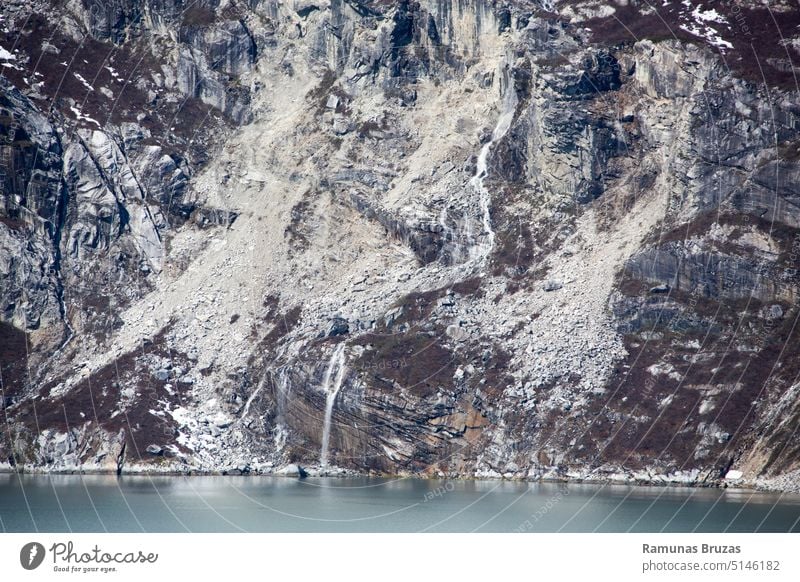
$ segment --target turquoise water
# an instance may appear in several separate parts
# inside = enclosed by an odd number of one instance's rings
[[[452,481],[409,479],[346,478],[310,478],[303,480],[272,477],[234,477],[50,476],[0,475],[0,531],[13,532],[369,532],[558,532],[660,532],[753,532],[800,532],[800,500],[799,496],[731,490],[525,483],[494,481]]]

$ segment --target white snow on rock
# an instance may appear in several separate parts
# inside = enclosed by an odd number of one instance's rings
[[[721,49],[732,49],[733,45],[728,41],[724,40],[717,29],[711,26],[709,23],[721,24],[729,27],[728,21],[718,12],[714,9],[704,10],[702,5],[699,5],[690,12],[683,13],[682,17],[688,20],[679,27],[692,34],[705,39],[708,43]],[[688,9],[692,8],[692,4],[688,0],[684,0],[683,4]]]
[[[728,24],[727,20],[713,8],[705,11],[703,11],[701,4],[693,10],[692,15],[696,21],[713,22],[724,24]]]
[[[8,68],[12,68],[18,70],[22,70],[22,68],[10,61],[17,61],[16,56],[1,46],[0,47],[0,67]]]
[[[12,60],[16,60],[16,57],[10,52],[1,46],[0,47],[0,60],[5,60],[7,61]]]
[[[74,106],[71,106],[70,109],[75,116],[79,120],[86,121],[95,124],[98,128],[100,126],[99,122],[88,116],[83,115],[79,109]]]
[[[675,380],[679,381],[683,378],[680,373],[676,371],[674,367],[670,363],[659,362],[648,367],[647,370],[651,375],[656,376],[663,375]]]
[[[72,74],[75,76],[76,80],[77,79],[86,87],[88,91],[94,91],[94,89],[92,86],[86,79],[76,72]]]

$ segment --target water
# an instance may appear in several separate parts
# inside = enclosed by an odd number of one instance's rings
[[[336,398],[341,387],[346,367],[344,351],[345,343],[340,343],[334,350],[329,361],[323,380],[323,392],[327,393],[323,429],[323,434],[321,442],[320,463],[324,468],[328,463],[328,453],[332,413]],[[336,375],[332,386],[331,383],[334,370],[336,370]]]
[[[268,374],[264,373],[256,388],[247,400],[243,410],[241,418],[245,419],[249,413],[250,408],[252,403],[258,395],[266,383]]]
[[[479,192],[482,215],[482,226],[483,230],[481,234],[486,236],[485,242],[478,246],[471,258],[473,260],[479,260],[489,255],[494,247],[495,235],[491,225],[491,196],[484,184],[485,179],[488,174],[488,156],[493,145],[503,138],[510,128],[517,105],[517,97],[513,85],[509,79],[508,69],[504,69],[505,89],[501,114],[493,131],[491,138],[482,148],[478,157],[475,174],[471,180],[471,184]]]
[[[442,238],[447,244],[453,265],[467,261],[471,263],[479,263],[488,257],[493,250],[496,236],[491,224],[491,194],[484,184],[488,174],[488,157],[493,146],[506,135],[512,124],[518,101],[507,63],[501,70],[503,80],[501,86],[502,99],[500,115],[490,138],[482,147],[477,159],[475,175],[469,180],[472,187],[478,194],[481,216],[481,231],[477,242],[473,241],[472,220],[465,212],[461,220],[452,220],[457,225],[455,230],[449,225],[450,219],[446,204],[440,211],[438,222],[441,228]]]
[[[471,532],[557,531],[574,532],[661,532],[723,532],[800,532],[800,496],[727,490],[526,483],[491,481],[449,481],[412,479],[338,478],[222,477],[67,476],[34,476],[0,475],[0,532],[103,532],[236,532]]]

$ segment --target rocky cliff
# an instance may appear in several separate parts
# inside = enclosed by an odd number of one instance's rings
[[[0,428],[0,467],[22,470],[283,472],[292,463],[315,470],[532,479],[561,478],[800,488],[800,356],[797,329],[800,214],[800,100],[797,83],[800,13],[788,3],[698,2],[467,0],[41,0],[4,2],[0,12],[0,377],[3,413]]]

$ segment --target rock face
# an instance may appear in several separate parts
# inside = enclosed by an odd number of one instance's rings
[[[180,2],[127,0],[99,9],[90,1],[3,3],[0,40],[0,367],[5,418],[0,456],[10,467],[47,470],[215,471],[244,474],[318,466],[326,433],[327,470],[512,478],[568,478],[718,484],[735,474],[736,482],[785,489],[800,488],[797,306],[800,178],[797,95],[791,91],[799,17],[789,6],[774,20],[766,10],[735,1],[711,14],[695,1],[654,8],[634,0],[599,8],[592,1],[322,1]]]

